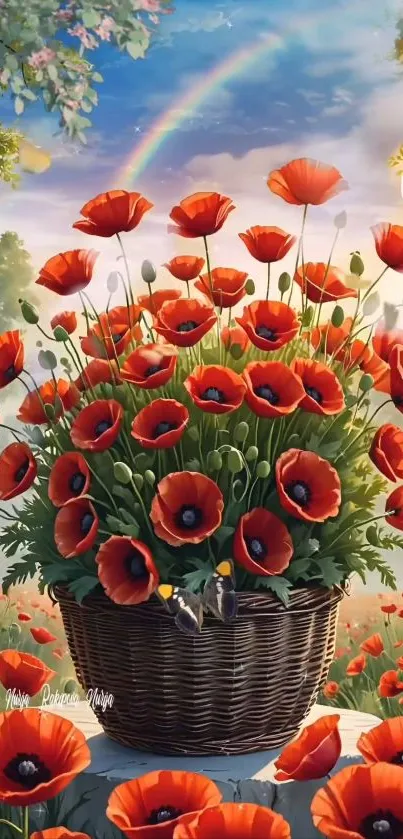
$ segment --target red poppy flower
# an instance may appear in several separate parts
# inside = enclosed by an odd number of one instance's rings
[[[244,369],[243,376],[247,387],[245,399],[251,410],[259,417],[279,417],[293,412],[305,396],[305,391],[300,380],[286,365],[279,361],[267,362],[250,362]]]
[[[291,449],[281,454],[276,463],[276,476],[277,488],[281,504],[290,514],[299,519],[310,521],[324,521],[338,514],[341,501],[341,488],[340,479],[337,472],[330,463],[313,452]]]
[[[390,480],[395,482],[399,479],[403,479],[403,431],[398,427],[391,424],[383,424],[377,431],[374,437],[370,451],[370,457],[372,461],[382,474]]]
[[[399,530],[403,530],[403,486],[400,486],[391,493],[386,501],[385,510],[388,515],[386,515],[386,521],[395,528]]]
[[[2,756],[0,776],[0,800],[12,806],[27,806],[43,802],[60,794],[77,776],[89,766],[91,759],[90,751],[83,733],[76,728],[71,722],[58,715],[43,711],[37,707],[22,710],[18,709],[0,713],[0,739],[2,743]]]
[[[384,222],[376,225],[371,228],[374,237],[376,250],[379,257],[387,266],[400,273],[403,273],[403,227],[399,225],[395,225]]]
[[[390,361],[390,354],[394,347],[398,345],[403,345],[403,329],[398,329],[388,330],[384,320],[382,320],[378,323],[373,340],[373,346],[376,353],[384,362],[389,363]]]
[[[31,834],[30,839],[91,839],[88,834],[80,832],[72,831],[64,827],[53,827]]]
[[[390,372],[390,366],[385,362],[373,351],[370,358],[364,358],[361,362],[360,366],[362,370],[372,376],[374,383],[373,387],[377,391],[389,394],[391,389]]]
[[[195,818],[187,817],[181,818],[173,834],[174,839],[212,839],[216,837],[220,839],[264,839],[291,839],[290,826],[282,816],[268,808],[249,803],[225,803],[214,807],[210,807],[198,813]]]
[[[89,489],[91,478],[90,470],[84,457],[79,452],[67,452],[57,458],[52,468],[49,476],[48,491],[48,495],[54,506],[61,507],[68,501],[87,493]]]
[[[139,225],[145,213],[155,206],[139,193],[122,190],[113,190],[98,195],[83,206],[79,213],[85,218],[74,223],[72,227],[89,234],[104,237],[110,237],[116,234],[133,230]]]
[[[159,584],[159,574],[150,551],[146,545],[138,540],[123,536],[112,536],[101,546],[96,557],[98,568],[98,577],[107,595],[113,602],[124,605],[133,605],[147,601]]]
[[[384,651],[384,646],[382,638],[379,633],[376,633],[371,636],[361,643],[360,648],[362,651],[369,654],[373,657],[379,657]]]
[[[0,682],[6,690],[15,690],[33,697],[56,675],[54,671],[38,658],[27,653],[9,649],[0,652]]]
[[[395,604],[391,603],[392,604],[386,604],[380,607],[382,612],[386,614],[393,614],[397,611],[397,607]]]
[[[41,645],[45,645],[49,643],[52,643],[57,640],[55,636],[50,633],[46,628],[42,627],[32,627],[30,630],[31,635],[37,643]]]
[[[390,389],[391,397],[397,409],[403,414],[403,345],[395,345],[391,351],[389,356],[390,362]]]
[[[384,762],[399,765],[403,765],[403,717],[396,717],[394,718],[385,720],[366,733],[362,733],[357,743],[357,747],[367,763]]]
[[[188,814],[196,815],[199,810],[219,804],[223,797],[214,782],[202,775],[185,771],[156,770],[117,786],[109,797],[106,814],[110,821],[120,829],[129,839],[172,839],[174,830],[181,815]]]
[[[170,218],[176,223],[168,226],[168,231],[187,238],[205,237],[213,234],[222,228],[229,214],[235,207],[231,199],[216,192],[198,192],[187,197],[180,202],[179,206],[175,206],[170,213]]]
[[[84,250],[78,249],[58,254],[48,260],[40,271],[40,275],[36,283],[63,296],[73,294],[83,290],[91,282],[94,266],[99,253],[94,250]]]
[[[95,509],[90,501],[85,498],[77,498],[66,503],[58,512],[55,520],[54,537],[57,549],[62,556],[68,559],[83,554],[93,546],[98,534],[99,520]]]
[[[165,385],[172,377],[176,368],[178,352],[176,347],[170,345],[156,344],[147,344],[138,347],[128,356],[120,371],[122,379],[141,388],[150,390],[158,388]]]
[[[378,687],[379,695],[383,698],[394,698],[403,692],[403,682],[399,676],[399,671],[388,670],[381,675]]]
[[[22,342],[19,330],[15,330],[4,333],[0,335],[0,389],[5,387],[14,380],[21,374],[24,364],[24,346]]]
[[[187,255],[184,255],[173,258],[170,262],[163,264],[175,278],[182,281],[189,282],[197,278],[203,269],[205,262],[204,258]]]
[[[229,308],[235,306],[245,296],[246,292],[245,288],[248,277],[248,273],[229,268],[215,268],[211,273],[211,280],[209,274],[204,275],[195,283],[195,287],[211,300],[215,305],[224,308]]]
[[[85,391],[89,389],[94,388],[99,384],[107,383],[120,384],[122,380],[121,379],[118,366],[115,360],[93,359],[84,369],[82,374],[75,380],[75,384],[79,391]]]
[[[233,549],[234,557],[238,564],[251,573],[263,576],[270,576],[280,574],[289,566],[293,553],[293,545],[291,537],[286,526],[277,516],[265,509],[258,507],[245,514],[240,518],[235,532]]]
[[[299,322],[293,309],[284,303],[275,301],[256,301],[244,308],[242,317],[234,318],[245,331],[252,344],[257,348],[268,351],[274,351],[287,344],[295,337],[299,330]]]
[[[157,315],[163,304],[167,302],[178,300],[181,296],[181,291],[177,289],[160,289],[151,294],[141,295],[137,298],[140,306],[148,311],[153,315]]]
[[[314,328],[310,333],[306,333],[304,337],[309,337],[312,345],[315,349],[319,349],[323,353],[330,355],[334,354],[341,349],[343,350],[351,331],[353,318],[346,318],[340,327],[334,327],[330,321],[326,323]]]
[[[297,358],[291,363],[291,368],[296,375],[301,379],[306,394],[300,405],[300,409],[310,412],[322,415],[331,415],[339,413],[343,410],[345,406],[343,389],[338,379],[331,369],[320,362],[305,358]]]
[[[359,295],[356,289],[348,288],[343,281],[343,274],[339,269],[333,266],[329,266],[325,263],[309,263],[299,267],[294,276],[294,279],[311,302],[316,303],[320,303],[333,302],[342,299],[351,297],[355,298]]]
[[[77,417],[73,421],[70,433],[71,439],[75,447],[80,449],[98,452],[104,451],[112,446],[119,435],[123,419],[123,408],[120,403],[115,400],[96,400],[81,410]]]
[[[227,413],[237,410],[242,404],[246,390],[246,386],[241,377],[229,368],[217,365],[196,366],[191,375],[185,380],[184,385],[188,391],[194,403],[202,410],[208,413],[219,414]]]
[[[335,681],[328,681],[324,686],[322,692],[326,699],[333,699],[339,692],[340,688],[339,684]]]
[[[183,434],[189,421],[189,412],[183,404],[173,399],[160,398],[152,402],[139,411],[133,420],[131,434],[144,449],[164,449],[177,445]]]
[[[207,334],[217,321],[217,317],[211,304],[200,300],[180,298],[174,301],[164,303],[155,317],[154,330],[174,346],[185,347],[194,346]]]
[[[278,170],[274,170],[269,174],[267,184],[270,190],[288,203],[298,205],[319,205],[325,203],[343,190],[348,189],[348,185],[338,170],[334,167],[309,158],[294,159]]]
[[[298,738],[285,747],[275,764],[277,771],[274,778],[278,781],[285,781],[289,780],[306,781],[325,777],[333,769],[341,754],[341,740],[338,725],[341,716],[337,714],[322,717],[311,725],[305,727]]]
[[[141,313],[141,306],[134,305],[129,307],[125,306],[116,307],[100,315],[99,320],[88,332],[86,337],[81,338],[81,347],[84,354],[97,359],[112,359],[123,354],[131,341],[142,341],[142,332],[138,323]]]
[[[263,226],[253,226],[244,233],[238,234],[252,256],[257,260],[263,263],[269,264],[283,259],[296,242],[296,237],[277,227]]]
[[[227,350],[230,350],[233,346],[238,346],[242,355],[250,346],[250,341],[244,329],[238,326],[233,327],[223,327],[221,331],[221,338],[223,343]]]
[[[72,383],[66,380],[58,379],[56,386],[53,380],[48,381],[39,387],[39,393],[35,390],[28,394],[20,407],[17,417],[22,423],[39,425],[49,422],[43,406],[48,404],[53,406],[54,414],[54,420],[57,421],[63,415],[64,411],[68,412],[77,406],[80,400],[80,394],[76,386]]]
[[[359,675],[365,670],[367,662],[366,656],[363,653],[351,659],[347,666],[346,671],[347,676],[354,676]]]
[[[339,350],[335,355],[335,358],[342,361],[344,369],[348,373],[359,367],[362,369],[368,365],[372,358],[372,351],[368,344],[360,340],[354,340],[352,343]]]
[[[31,487],[37,475],[37,464],[34,456],[29,446],[25,443],[19,443],[15,442],[7,446],[0,455],[0,501],[8,501],[23,493]]]
[[[29,622],[32,620],[32,616],[28,613],[24,612],[19,612],[17,616],[18,620],[21,622]]]
[[[52,318],[50,323],[53,331],[57,326],[62,327],[69,335],[73,334],[77,327],[77,314],[73,311],[63,311]]]
[[[403,805],[401,792],[402,776],[400,767],[378,763],[370,766],[356,765],[345,767],[330,780],[327,785],[316,793],[311,804],[311,811],[315,827],[329,839],[366,839],[378,836],[398,838],[402,835],[403,825]]]
[[[152,501],[150,517],[154,525],[154,529],[157,536],[171,545],[177,547],[189,543],[198,544],[214,533],[220,525],[224,506],[223,496],[217,484],[211,479],[202,474],[195,472],[183,471],[169,474],[160,481],[157,488],[157,493]]]

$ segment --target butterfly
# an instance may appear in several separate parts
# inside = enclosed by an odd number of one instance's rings
[[[23,139],[19,145],[19,163],[23,171],[32,174],[41,174],[49,168],[51,164],[51,156],[40,147],[36,146],[27,140]]]
[[[232,560],[223,560],[217,566],[213,575],[206,584],[202,595],[198,595],[184,588],[174,586],[170,584],[161,584],[155,592],[169,613],[175,617],[175,622],[178,628],[187,634],[196,635],[202,631],[204,612],[209,612],[224,623],[231,622],[237,616],[237,598],[235,590],[235,575]]]

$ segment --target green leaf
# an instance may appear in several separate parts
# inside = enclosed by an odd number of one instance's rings
[[[255,578],[255,589],[263,588],[271,590],[281,601],[285,606],[289,606],[289,589],[292,588],[292,583],[283,577],[279,576],[261,577],[259,576]]]
[[[97,83],[102,83],[104,80],[102,75],[98,72],[94,72],[92,75],[92,80]]]
[[[221,526],[213,535],[213,537],[220,547],[234,534],[235,528],[231,526],[232,527],[226,526]]]
[[[101,21],[101,18],[98,12],[94,9],[83,10],[82,17],[83,23],[86,28],[90,29],[95,27],[99,25]]]
[[[55,65],[51,63],[47,65],[47,72],[49,77],[53,82],[57,81],[58,77],[58,73],[57,68]]]
[[[345,575],[345,570],[341,568],[336,562],[334,556],[329,556],[325,557],[321,557],[320,560],[314,562],[314,564],[318,570],[318,578],[323,580],[324,585],[329,588],[331,588],[335,585],[340,585]]]
[[[148,44],[147,40],[135,42],[131,41],[126,44],[126,49],[130,56],[134,59],[143,58],[145,54]]]
[[[112,494],[119,497],[127,503],[132,508],[134,501],[134,496],[133,492],[126,488],[122,486],[118,485],[114,485],[112,489]]]
[[[24,111],[24,107],[25,107],[23,99],[19,96],[18,95],[15,99],[14,104],[14,108],[15,112],[17,115],[21,115]]]
[[[69,584],[68,588],[71,593],[74,594],[78,603],[81,603],[84,598],[99,585],[100,585],[98,577],[94,576],[86,575],[74,580]]]
[[[123,535],[130,536],[131,538],[138,539],[140,532],[140,527],[138,523],[132,524],[126,524],[120,523],[120,533]]]
[[[193,592],[197,593],[203,589],[207,581],[211,576],[211,566],[207,566],[209,567],[200,568],[194,571],[187,573],[183,576],[184,583],[186,588]]]

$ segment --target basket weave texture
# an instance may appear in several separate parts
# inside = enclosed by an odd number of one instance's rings
[[[172,618],[157,601],[131,607],[117,606],[104,595],[89,596],[79,605],[63,586],[54,586],[53,595],[60,605],[67,638],[79,682],[85,691],[96,688],[114,695],[112,708],[93,707],[105,734],[123,745],[149,752],[174,755],[238,754],[278,748],[290,740],[299,730],[325,682],[334,653],[339,602],[343,591],[311,587],[293,590],[287,610],[272,594],[239,593],[238,618],[226,626],[213,617],[206,616],[201,634],[193,639],[178,630]]]

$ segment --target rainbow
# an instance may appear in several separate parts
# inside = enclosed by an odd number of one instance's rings
[[[123,188],[133,183],[134,179],[139,177],[174,130],[208,97],[229,80],[239,75],[266,53],[280,49],[283,43],[282,39],[278,35],[271,34],[239,50],[226,58],[204,75],[202,79],[188,91],[176,99],[172,106],[160,115],[142,140],[134,149],[116,174],[113,188]]]

